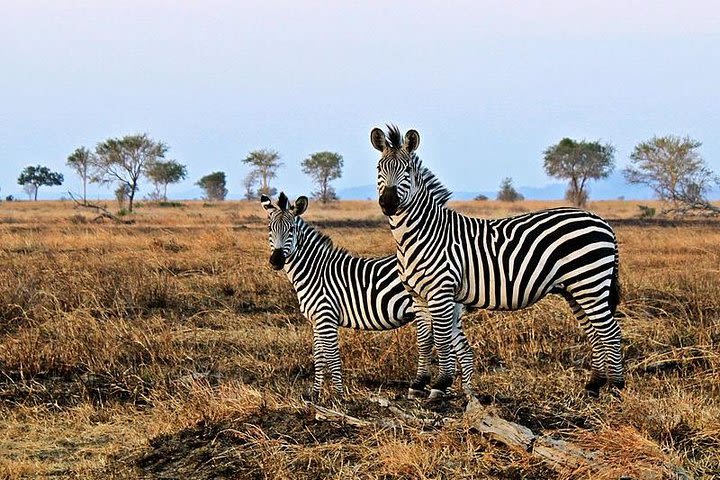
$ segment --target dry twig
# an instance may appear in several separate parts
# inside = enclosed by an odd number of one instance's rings
[[[133,224],[135,220],[131,219],[123,219],[111,213],[110,211],[103,207],[89,203],[80,201],[70,192],[68,192],[76,207],[92,209],[99,213],[98,216],[93,219],[93,222],[97,222],[99,220],[103,218],[107,218],[117,223],[126,224]]]

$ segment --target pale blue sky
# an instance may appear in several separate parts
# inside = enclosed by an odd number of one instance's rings
[[[720,3],[705,1],[555,1],[533,2],[483,1],[444,2],[158,1],[0,1],[2,20],[0,35],[0,195],[23,195],[15,180],[23,166],[41,163],[66,174],[66,187],[41,190],[41,197],[58,196],[67,189],[79,190],[79,181],[64,165],[67,155],[80,145],[92,146],[108,137],[143,131],[171,145],[169,156],[189,166],[190,178],[169,190],[177,194],[194,190],[193,181],[214,169],[227,171],[231,193],[242,194],[241,180],[247,171],[240,161],[253,148],[275,148],[286,162],[274,184],[294,195],[310,193],[312,186],[300,170],[299,162],[315,150],[333,150],[345,155],[345,171],[336,188],[375,183],[376,154],[369,144],[369,129],[389,122],[421,131],[420,157],[455,191],[495,190],[503,176],[513,176],[516,184],[540,186],[552,182],[542,171],[542,150],[564,136],[610,141],[617,146],[618,167],[623,167],[634,144],[655,134],[688,134],[704,142],[701,152],[713,169],[720,172],[720,51]]]

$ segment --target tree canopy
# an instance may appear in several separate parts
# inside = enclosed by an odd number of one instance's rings
[[[97,145],[95,154],[92,159],[92,164],[94,171],[91,181],[98,183],[116,183],[128,185],[128,210],[132,213],[135,194],[138,190],[138,183],[145,170],[146,166],[154,162],[159,158],[164,158],[168,148],[164,143],[152,139],[146,134],[128,135],[121,138],[110,138]]]
[[[303,172],[311,177],[318,188],[318,192],[314,192],[315,197],[319,199],[322,203],[326,203],[337,198],[335,191],[329,182],[342,177],[343,157],[338,153],[323,151],[312,154],[301,162]]]
[[[610,144],[602,144],[598,141],[578,141],[568,138],[563,138],[558,144],[548,147],[544,152],[544,167],[547,174],[552,177],[569,180],[569,184],[565,197],[579,207],[585,205],[589,196],[587,186],[587,182],[592,179],[606,178],[614,169],[614,147]]]
[[[257,196],[263,195],[272,196],[276,193],[276,190],[270,186],[269,181],[277,176],[277,170],[284,164],[280,162],[280,154],[274,150],[262,149],[249,152],[248,156],[241,161],[251,167],[251,173],[252,177],[246,177],[261,182],[257,192]]]
[[[197,185],[204,190],[206,199],[214,201],[220,201],[226,198],[228,191],[226,187],[226,177],[224,172],[217,171],[210,174],[206,175],[199,179],[196,185]]]
[[[665,212],[683,213],[690,210],[706,210],[718,213],[718,209],[709,203],[706,196],[712,186],[720,183],[720,179],[708,168],[698,150],[702,143],[687,136],[683,137],[669,135],[660,137],[656,136],[637,145],[630,156],[631,164],[623,170],[626,181],[633,184],[644,184],[651,188],[659,199],[669,205]]]
[[[157,160],[148,164],[145,171],[146,175],[155,186],[155,191],[153,195],[156,199],[162,198],[163,201],[167,201],[167,185],[176,183],[186,178],[187,174],[187,170],[186,166],[174,160],[163,161]]]
[[[33,196],[35,201],[37,201],[37,194],[40,186],[58,186],[63,184],[64,177],[61,173],[53,172],[47,167],[39,165],[35,166],[28,166],[23,170],[18,178],[18,184],[23,186],[25,191],[29,196]]]

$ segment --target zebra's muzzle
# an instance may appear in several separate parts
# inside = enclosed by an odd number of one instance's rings
[[[285,256],[282,249],[274,249],[270,257],[269,261],[274,270],[279,270],[283,268],[285,263]]]
[[[397,211],[399,204],[399,199],[397,193],[397,187],[395,186],[384,187],[384,188],[379,198],[379,204],[384,215],[389,216],[394,215]]]

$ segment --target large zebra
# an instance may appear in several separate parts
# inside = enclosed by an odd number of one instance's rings
[[[379,202],[383,212],[388,218],[397,247],[396,251],[401,280],[431,312],[434,340],[440,360],[440,374],[431,391],[431,397],[440,397],[453,382],[455,364],[450,355],[453,334],[452,315],[454,302],[488,309],[515,310],[529,306],[549,293],[558,293],[566,298],[592,346],[592,374],[585,388],[594,396],[609,379],[613,387],[624,388],[624,381],[620,345],[621,332],[614,315],[619,298],[617,241],[612,228],[598,215],[574,208],[556,208],[500,219],[484,219],[465,216],[445,206],[450,193],[421,162],[415,153],[419,145],[419,133],[414,130],[408,131],[403,139],[397,127],[389,126],[388,136],[378,127],[371,131],[371,144],[382,153],[377,165]],[[468,395],[472,371],[472,355],[461,355],[462,379]]]
[[[433,339],[429,312],[416,306],[399,279],[395,255],[376,258],[357,257],[334,245],[329,237],[316,230],[301,218],[308,205],[308,197],[300,196],[292,206],[286,195],[281,193],[276,206],[265,194],[261,198],[261,203],[269,216],[269,240],[272,251],[269,262],[275,270],[284,269],[297,294],[301,313],[313,323],[314,382],[311,394],[313,398],[318,398],[327,368],[336,394],[343,395],[342,371],[338,343],[338,326],[364,330],[388,330],[398,328],[416,319],[419,356],[417,374],[409,389],[410,396],[421,396],[430,379],[430,367]],[[461,305],[453,304],[452,330],[461,332],[460,323]],[[450,362],[455,361],[452,353]]]

